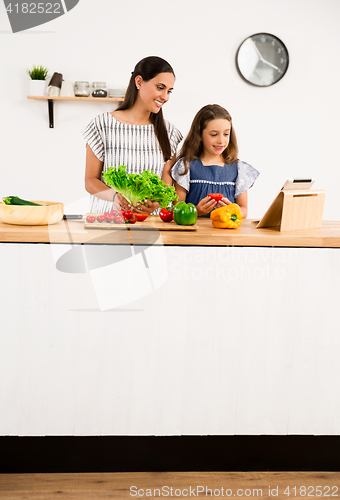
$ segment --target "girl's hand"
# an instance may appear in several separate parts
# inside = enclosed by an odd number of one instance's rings
[[[213,201],[208,195],[207,197],[203,198],[196,206],[198,216],[201,216],[209,213],[216,207],[217,203],[214,199]]]
[[[223,196],[222,200],[219,201],[217,205],[218,206],[220,207],[228,205],[232,203],[228,198],[224,197]]]
[[[154,203],[148,200],[145,200],[146,206],[142,204],[139,203],[138,202],[136,207],[133,207],[133,212],[141,214],[145,214],[149,215],[154,211],[159,208],[159,204],[158,202]]]

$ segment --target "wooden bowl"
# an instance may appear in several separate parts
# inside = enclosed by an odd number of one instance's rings
[[[62,220],[64,213],[64,204],[59,202],[43,201],[29,200],[45,206],[32,206],[12,205],[8,205],[3,202],[0,202],[0,221],[8,224],[21,225],[45,225],[54,224]]]

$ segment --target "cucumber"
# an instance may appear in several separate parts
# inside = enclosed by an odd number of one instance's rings
[[[34,206],[43,206],[36,203],[25,200],[22,199],[16,196],[11,196],[7,197],[3,197],[3,200],[5,204],[10,205],[15,205]]]

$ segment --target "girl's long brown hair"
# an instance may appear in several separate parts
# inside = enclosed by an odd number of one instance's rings
[[[226,163],[228,164],[232,163],[238,159],[238,148],[236,136],[232,123],[232,119],[228,111],[224,108],[216,104],[209,104],[200,109],[194,118],[189,132],[176,159],[183,158],[185,170],[181,175],[184,175],[188,172],[189,164],[192,160],[200,158],[203,151],[202,141],[201,138],[203,130],[207,127],[208,122],[215,119],[225,119],[229,121],[231,125],[230,136],[228,147],[223,151],[222,156]]]
[[[135,103],[138,95],[138,91],[136,87],[135,80],[136,76],[140,75],[144,81],[149,81],[154,78],[160,73],[171,73],[175,76],[174,71],[170,64],[162,58],[155,56],[149,56],[138,62],[133,71],[125,95],[124,100],[117,108],[117,110],[126,110],[131,108]],[[162,151],[165,162],[169,160],[171,156],[171,148],[168,135],[164,121],[162,110],[161,108],[157,114],[150,112],[150,119],[152,124],[154,125],[155,133]]]

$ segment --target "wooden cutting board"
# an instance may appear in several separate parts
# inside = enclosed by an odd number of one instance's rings
[[[119,224],[104,222],[101,223],[96,220],[94,223],[87,223],[85,217],[85,229],[117,230],[122,229],[128,228],[132,230],[158,230],[162,231],[166,230],[179,231],[194,231],[198,229],[197,224],[189,226],[178,225],[174,221],[170,222],[164,222],[157,216],[150,215],[145,221],[132,224],[125,223]],[[91,216],[96,216],[101,214],[89,213],[84,217]]]

